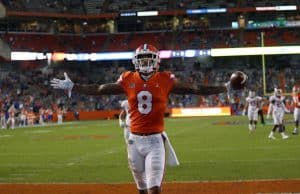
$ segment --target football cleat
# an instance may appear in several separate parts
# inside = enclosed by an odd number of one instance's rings
[[[298,131],[295,131],[291,133],[294,135],[298,135]]]
[[[277,139],[272,135],[271,134],[267,137],[270,139]]]

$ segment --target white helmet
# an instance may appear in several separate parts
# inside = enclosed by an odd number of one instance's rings
[[[251,98],[255,97],[255,91],[251,90],[249,92],[249,97],[251,97]]]
[[[277,88],[274,88],[274,95],[277,96],[281,96],[282,94],[282,90]]]
[[[136,71],[140,72],[142,74],[149,74],[153,72],[153,71],[157,71],[159,68],[160,59],[159,56],[159,51],[152,45],[146,44],[142,44],[144,45],[139,46],[136,50],[133,58],[132,61],[135,66]]]

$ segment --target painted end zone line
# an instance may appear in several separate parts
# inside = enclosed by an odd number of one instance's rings
[[[220,182],[222,181],[210,182],[182,182],[164,183],[162,187],[163,189],[163,194],[226,194],[236,194],[269,193],[267,194],[274,193],[300,193],[300,180],[254,180],[252,181],[228,181]],[[137,193],[137,191],[134,184],[127,183],[121,184],[109,184],[93,183],[81,184],[83,183],[75,184],[64,183],[58,184],[59,183],[51,184],[32,184],[26,183],[8,184],[0,184],[0,194],[83,194],[128,194]]]

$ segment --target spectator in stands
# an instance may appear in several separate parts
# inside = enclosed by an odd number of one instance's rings
[[[8,110],[9,117],[7,121],[7,126],[9,130],[9,128],[11,129],[15,129],[15,118],[16,110],[13,104],[12,104]]]
[[[0,117],[0,124],[2,129],[6,129],[6,125],[7,127],[6,122],[6,115],[4,110],[1,110]]]
[[[27,112],[24,107],[21,111],[20,116],[20,120],[19,125],[20,127],[28,125],[27,124]]]

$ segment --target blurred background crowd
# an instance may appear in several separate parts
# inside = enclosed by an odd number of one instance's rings
[[[0,38],[14,51],[26,51],[47,53],[60,52],[76,53],[81,52],[97,52],[132,51],[144,42],[154,45],[161,50],[203,49],[262,46],[262,31],[264,35],[264,46],[300,45],[300,16],[299,11],[261,12],[253,11],[254,7],[290,5],[300,6],[300,1],[294,0],[279,1],[275,0],[232,0],[226,1],[158,0],[151,1],[137,0],[130,1],[112,0],[50,0],[46,1],[36,0],[2,0],[2,4],[6,10],[6,16],[0,20]],[[119,101],[125,99],[125,96],[87,96],[74,93],[71,99],[67,98],[63,91],[53,91],[49,86],[49,82],[53,77],[62,76],[63,72],[67,72],[73,81],[79,83],[102,83],[115,82],[123,71],[135,69],[130,60],[114,61],[95,61],[77,62],[64,60],[59,62],[46,60],[14,61],[1,60],[0,71],[0,99],[1,115],[7,118],[12,108],[20,118],[22,111],[36,115],[35,123],[39,123],[39,115],[42,115],[44,122],[51,121],[53,113],[72,111],[116,110],[120,108]],[[180,79],[200,85],[216,85],[225,84],[233,70],[239,69],[244,71],[249,77],[248,87],[256,90],[258,95],[264,96],[263,85],[263,77],[261,56],[225,57],[215,57],[202,56],[191,58],[183,57],[162,60],[160,69],[171,71]],[[300,55],[277,55],[275,56],[266,56],[266,90],[272,93],[274,86],[282,88],[285,93],[289,93],[299,76]],[[245,103],[245,98],[248,94],[247,90],[235,92],[229,102],[225,93],[206,97],[190,95],[171,95],[169,100],[168,107],[202,107],[231,106],[234,114],[241,114]],[[131,13],[137,11],[158,10],[165,14],[154,17],[121,17],[122,13]],[[195,14],[183,14],[188,9],[215,9],[224,8],[234,10],[229,13]],[[287,107],[291,106],[291,98],[287,96]]]

